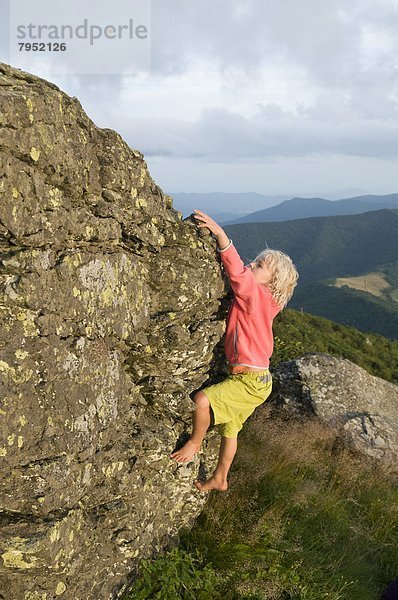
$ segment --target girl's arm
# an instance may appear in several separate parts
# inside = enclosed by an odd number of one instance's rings
[[[228,275],[233,292],[237,301],[246,312],[253,312],[257,305],[258,293],[258,287],[249,267],[245,267],[236,249],[222,228],[210,217],[205,213],[195,209],[195,213],[194,217],[203,222],[197,227],[207,227],[216,237],[223,265]]]

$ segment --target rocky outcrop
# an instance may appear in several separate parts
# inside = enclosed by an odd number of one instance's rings
[[[188,394],[198,388],[212,375],[224,326],[224,284],[214,243],[208,235],[178,213],[151,177],[142,153],[129,147],[115,131],[95,127],[78,102],[51,83],[3,64],[0,68],[0,162],[1,354],[0,457],[1,463],[0,598],[16,600],[48,600],[59,597],[72,600],[105,600],[116,597],[140,559],[160,550],[181,527],[192,522],[206,498],[191,484],[200,467],[212,470],[216,456],[216,433],[209,435],[202,454],[186,466],[169,459],[178,439],[190,426],[193,403]]]
[[[341,429],[357,450],[394,468],[397,464],[398,450],[397,424],[398,420],[398,386],[371,375],[363,369],[347,360],[321,353],[305,354],[297,359],[280,364],[273,374],[273,404],[293,415],[311,416],[316,415],[329,424]]]

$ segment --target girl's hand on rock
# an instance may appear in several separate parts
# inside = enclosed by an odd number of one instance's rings
[[[197,223],[198,228],[206,227],[215,235],[219,234],[222,230],[221,226],[216,223],[211,217],[202,211],[194,209],[194,216],[195,219],[202,221],[202,223]]]

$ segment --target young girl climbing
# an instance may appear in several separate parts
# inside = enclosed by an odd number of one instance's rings
[[[221,437],[218,463],[212,476],[206,482],[194,481],[194,485],[201,491],[217,490],[224,491],[228,490],[227,475],[237,449],[237,436],[247,418],[269,397],[272,387],[272,379],[269,369],[269,361],[273,351],[272,321],[290,299],[297,284],[298,273],[290,257],[277,250],[265,249],[249,265],[245,266],[232,242],[220,225],[204,212],[194,209],[198,227],[207,227],[217,239],[217,250],[229,279],[234,298],[227,316],[224,347],[229,373],[225,380],[196,392],[193,397],[196,407],[193,413],[193,431],[187,442],[169,456],[179,462],[189,462],[200,449],[202,441],[211,422],[212,415]]]

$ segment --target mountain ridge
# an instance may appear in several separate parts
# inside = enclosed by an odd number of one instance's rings
[[[313,197],[309,198],[297,196],[290,199],[284,200],[279,204],[228,221],[224,221],[223,225],[241,224],[252,222],[276,222],[306,218],[328,216],[338,216],[358,214],[369,212],[383,208],[388,209],[398,208],[398,193],[383,195],[373,195],[369,194],[336,200],[330,200],[319,197]]]

